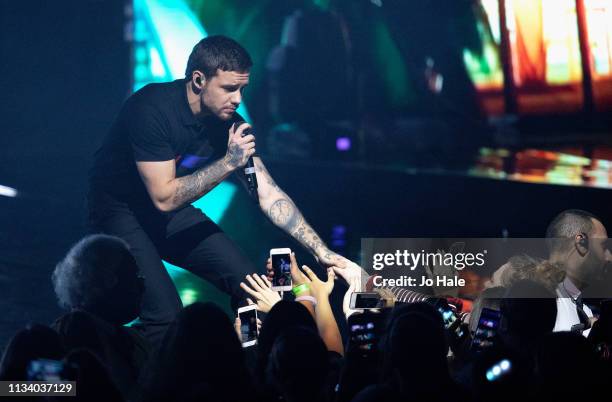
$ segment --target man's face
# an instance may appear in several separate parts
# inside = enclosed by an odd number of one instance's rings
[[[612,255],[609,246],[607,231],[606,230],[602,223],[592,218],[593,228],[589,236],[589,251],[585,264],[589,277],[596,277],[600,275],[603,269],[606,264],[612,262]]]
[[[242,92],[249,82],[249,72],[243,73],[232,71],[223,71],[218,69],[216,75],[205,81],[200,95],[202,110],[207,111],[224,121],[231,119],[242,100]]]

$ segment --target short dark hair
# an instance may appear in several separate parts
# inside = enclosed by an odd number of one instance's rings
[[[53,285],[61,307],[68,309],[81,308],[87,310],[102,297],[106,296],[109,289],[105,279],[110,276],[128,272],[130,268],[136,271],[138,269],[134,258],[130,251],[127,243],[119,238],[112,236],[97,234],[87,236],[74,245],[68,252],[62,261],[57,264],[52,275]]]
[[[565,242],[558,239],[572,239],[577,234],[584,233],[589,234],[593,228],[592,219],[600,221],[596,216],[589,212],[577,209],[570,209],[562,212],[553,219],[546,230],[546,236],[549,252],[555,252],[563,250],[567,246]]]
[[[252,64],[252,60],[249,54],[239,43],[232,39],[221,35],[216,35],[205,38],[198,42],[194,47],[189,57],[185,73],[186,79],[190,79],[194,71],[199,70],[208,78],[213,77],[219,69],[223,71],[227,71],[248,72]]]

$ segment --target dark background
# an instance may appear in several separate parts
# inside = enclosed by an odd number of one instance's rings
[[[59,2],[37,1],[0,1],[0,74],[2,93],[0,123],[0,184],[18,189],[21,196],[14,198],[0,197],[0,346],[17,330],[32,321],[48,323],[60,314],[50,282],[51,271],[71,245],[86,233],[85,210],[86,176],[95,150],[131,89],[130,48],[124,40],[124,1],[63,0]],[[612,222],[612,192],[601,189],[533,184],[473,178],[458,174],[334,161],[318,162],[312,161],[290,162],[274,154],[266,158],[270,171],[326,241],[331,242],[333,227],[346,227],[345,244],[335,247],[350,258],[357,258],[361,237],[428,237],[432,236],[499,237],[505,229],[511,237],[540,237],[552,217],[565,208],[582,208],[599,215],[605,224]],[[222,224],[253,259],[262,265],[268,249],[288,245],[298,251],[298,246],[264,220],[242,195],[235,200]],[[299,258],[306,263],[313,263],[300,251]]]

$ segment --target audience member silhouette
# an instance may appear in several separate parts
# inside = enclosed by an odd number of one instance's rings
[[[325,345],[317,332],[312,327],[295,326],[283,331],[276,339],[271,350],[267,368],[267,383],[271,385],[283,399],[289,402],[300,402],[319,401],[323,402],[331,400],[330,389],[328,382],[329,364],[328,353]]]
[[[64,360],[65,365],[68,369],[68,373],[73,373],[72,377],[67,379],[72,381],[76,381],[77,393],[73,400],[79,402],[99,401],[110,402],[123,402],[125,400],[111,378],[108,370],[98,358],[90,351],[86,349],[76,349],[67,354]]]
[[[135,319],[139,313],[144,289],[142,277],[138,277],[138,267],[126,243],[118,238],[105,235],[92,235],[84,238],[71,248],[64,259],[58,263],[52,277],[55,290],[61,306],[70,311],[58,319],[54,324],[68,350],[79,348],[85,348],[95,353],[108,369],[111,377],[121,392],[125,399],[132,399],[139,393],[138,378],[150,354],[150,345],[137,331],[123,325]]]
[[[467,393],[452,380],[447,363],[448,345],[442,318],[431,305],[415,303],[397,309],[390,318],[389,325],[382,345],[382,384],[377,386],[370,386],[356,396],[354,400],[359,402],[412,400],[419,401],[442,401],[447,400],[462,401],[467,400]]]
[[[154,360],[151,371],[145,377],[144,401],[189,401],[193,400],[238,401],[249,401],[255,397],[248,371],[245,364],[243,350],[233,325],[228,316],[215,304],[197,302],[182,310],[168,329],[158,355]]]
[[[609,394],[608,387],[604,386],[604,378],[609,379],[609,371],[606,371],[597,356],[591,344],[581,334],[569,332],[558,332],[546,335],[543,339],[537,351],[536,358],[537,389],[536,400],[573,401],[584,399],[595,400],[609,400]]]
[[[304,306],[299,303],[282,300],[274,305],[263,321],[258,341],[255,369],[253,375],[261,398],[266,400],[277,394],[274,389],[267,385],[265,375],[269,357],[276,338],[284,331],[296,326],[305,327],[317,331],[316,324],[312,316]]]
[[[0,366],[0,381],[23,381],[27,380],[27,370],[29,363],[33,360],[40,359],[61,360],[65,353],[65,351],[59,336],[55,331],[48,327],[43,325],[33,324],[21,330],[14,335],[9,342],[4,352]]]
[[[506,346],[520,353],[528,359],[532,356],[535,348],[542,338],[553,330],[555,323],[557,307],[554,295],[543,285],[529,280],[520,280],[513,284],[507,291],[505,297],[501,303],[502,324],[500,328],[500,336]]]

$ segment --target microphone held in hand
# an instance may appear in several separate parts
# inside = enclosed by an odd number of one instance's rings
[[[253,161],[253,157],[251,156],[244,167],[244,173],[247,183],[248,190],[251,196],[255,202],[258,202],[258,195],[257,190],[258,186],[255,169]],[[251,134],[255,134],[253,128],[246,128],[242,133],[242,137]],[[246,123],[242,120],[235,122],[237,128],[244,123]]]

